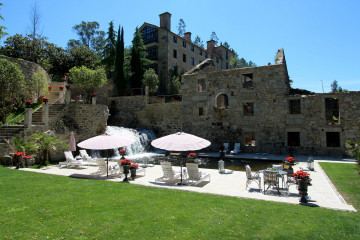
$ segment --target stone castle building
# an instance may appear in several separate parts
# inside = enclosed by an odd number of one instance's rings
[[[184,33],[184,38],[176,34],[171,31],[171,13],[166,12],[160,15],[160,27],[145,22],[139,29],[143,36],[144,43],[147,48],[147,58],[154,62],[150,67],[154,68],[159,77],[160,83],[160,93],[166,93],[169,86],[169,70],[171,69],[175,71],[179,74],[183,74],[206,59],[213,59],[216,67],[220,69],[229,69],[233,68],[230,64],[230,59],[235,56],[235,53],[231,50],[221,45],[219,46],[215,46],[215,41],[212,40],[207,42],[207,49],[202,48],[194,44],[191,40],[191,32]]]
[[[221,70],[216,67],[214,61],[208,59],[182,76],[182,130],[207,139],[216,144],[228,142],[232,145],[236,142],[240,142],[243,152],[286,153],[290,147],[298,153],[304,154],[333,155],[343,155],[345,151],[345,141],[349,139],[354,140],[360,138],[360,92],[313,94],[302,95],[295,92],[290,87],[284,52],[281,48],[277,54],[275,64],[265,66],[226,70]]]

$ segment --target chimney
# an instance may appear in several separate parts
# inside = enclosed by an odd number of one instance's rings
[[[184,32],[184,37],[187,41],[191,42],[191,32],[186,32],[185,34]]]
[[[163,28],[167,29],[167,30],[171,31],[171,14],[168,12],[164,12],[166,13],[163,13],[159,15],[160,17],[160,27]]]
[[[213,40],[209,40],[211,41],[207,41],[207,51],[212,52],[213,52],[213,50],[215,46],[215,41]]]

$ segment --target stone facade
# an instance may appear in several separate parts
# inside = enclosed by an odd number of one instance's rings
[[[230,142],[230,149],[235,142],[240,142],[243,152],[287,153],[290,147],[295,149],[296,153],[301,154],[338,155],[345,154],[345,140],[360,138],[359,124],[360,112],[360,92],[336,93],[305,95],[290,94],[290,88],[284,53],[282,49],[277,53],[276,64],[266,66],[236,69],[223,71],[216,68],[211,60],[204,62],[194,70],[183,75],[182,86],[182,107],[183,130],[207,139],[213,143],[211,147],[216,148],[224,142]]]
[[[170,69],[176,70],[178,74],[182,74],[189,70],[206,59],[214,59],[216,66],[221,69],[230,69],[234,67],[230,65],[230,59],[235,56],[235,52],[221,45],[216,47],[214,41],[209,41],[206,49],[199,47],[191,42],[191,32],[185,33],[185,37],[182,37],[172,32],[171,31],[171,13],[166,12],[160,15],[160,27],[145,22],[139,29],[143,35],[144,43],[148,51],[148,58],[155,63],[150,66],[155,69],[158,74],[160,82],[160,92],[165,93],[169,85],[168,73]]]

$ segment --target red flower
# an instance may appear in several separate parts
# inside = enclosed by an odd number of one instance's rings
[[[48,89],[52,89],[52,86],[49,86]]]
[[[295,162],[295,158],[293,157],[289,157],[285,159],[285,161],[289,162],[292,163],[290,162]]]
[[[63,86],[59,86],[59,89],[63,89],[64,87]]]
[[[121,153],[125,153],[127,151],[124,149],[120,149],[119,152]]]
[[[122,161],[121,159],[121,165],[130,165],[131,164],[131,160],[127,159],[123,159]]]
[[[63,77],[62,80],[65,81],[66,81],[66,77]]]
[[[137,169],[139,165],[136,163],[134,163],[130,165],[130,168],[135,169]]]
[[[93,92],[93,95],[96,95],[96,92]]]
[[[43,102],[48,102],[49,99],[45,97],[42,98]]]
[[[196,157],[196,153],[189,153],[189,155],[187,156],[192,157]]]
[[[79,98],[79,96],[76,96],[76,98]]]
[[[31,100],[27,100],[26,102],[27,104],[31,104],[33,102]]]
[[[25,159],[32,159],[32,157],[28,155],[21,158]]]
[[[300,170],[298,171],[294,173],[293,172],[293,177],[296,179],[309,179],[310,181],[310,174],[306,172],[302,171],[304,170]]]
[[[22,152],[18,152],[14,153],[14,156],[23,156],[25,154]]]

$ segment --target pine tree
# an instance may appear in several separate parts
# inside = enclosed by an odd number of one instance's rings
[[[103,61],[104,65],[105,63],[107,73],[110,73],[115,63],[115,54],[116,42],[115,37],[116,39],[116,33],[114,30],[113,22],[111,21],[109,24],[109,28],[107,34],[106,44],[104,49],[102,53]]]
[[[144,72],[144,68],[145,64],[149,61],[146,58],[146,48],[144,45],[141,33],[137,27],[136,29],[132,43],[133,45],[131,51],[131,59],[130,63],[132,75],[130,79],[131,79],[131,87],[134,88],[141,88],[142,86],[142,80]]]
[[[117,37],[115,53],[115,81],[120,95],[123,95],[125,91],[126,86],[126,82],[124,70],[124,31],[122,27],[120,32],[120,25],[119,27]]]

